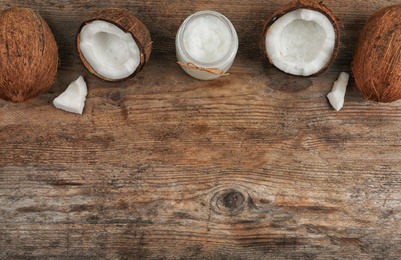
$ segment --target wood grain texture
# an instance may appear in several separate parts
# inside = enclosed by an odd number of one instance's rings
[[[39,12],[53,30],[60,52],[60,68],[51,89],[30,103],[16,104],[0,100],[0,259],[339,259],[399,259],[401,255],[401,164],[400,103],[378,104],[364,99],[351,79],[343,109],[338,113],[329,106],[326,96],[341,71],[349,72],[353,49],[362,26],[373,12],[396,1],[326,1],[327,6],[344,22],[340,51],[335,63],[326,74],[313,78],[288,77],[266,63],[260,56],[258,46],[263,23],[284,2],[278,1],[133,1],[13,1],[3,0],[0,4],[1,9],[13,6],[30,7]],[[140,73],[130,80],[119,83],[105,83],[87,72],[80,61],[75,48],[75,35],[83,19],[97,10],[112,7],[122,8],[140,18],[150,31],[154,45],[149,62]],[[185,74],[175,62],[174,38],[179,25],[189,14],[203,9],[213,9],[226,15],[236,27],[240,41],[239,52],[229,76],[210,81],[198,81]],[[51,101],[79,76],[83,75],[90,89],[83,116],[56,110]]]

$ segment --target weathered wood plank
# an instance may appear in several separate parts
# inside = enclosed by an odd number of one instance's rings
[[[282,1],[156,1],[152,0],[138,1],[5,1],[0,2],[1,9],[13,6],[31,7],[39,12],[51,26],[59,45],[61,62],[56,81],[50,90],[30,103],[16,104],[0,101],[0,258],[9,259],[132,259],[151,258],[188,259],[192,258],[229,259],[399,259],[401,255],[401,220],[400,103],[377,104],[364,100],[352,81],[348,89],[344,108],[339,112],[333,111],[325,97],[340,72],[350,70],[353,48],[364,23],[375,10],[398,1],[326,1],[328,5],[344,23],[340,53],[333,67],[319,78],[295,78],[282,74],[259,58],[258,41],[264,20],[282,5]],[[149,62],[142,72],[132,79],[119,84],[105,83],[88,74],[79,60],[74,46],[76,30],[83,19],[93,12],[106,7],[123,8],[138,16],[148,27],[154,40],[154,48]],[[207,82],[191,79],[175,64],[174,39],[176,30],[187,15],[203,9],[213,9],[229,17],[237,29],[240,40],[240,49],[229,76]],[[83,115],[74,115],[55,109],[50,102],[73,80],[83,74],[90,89]]]

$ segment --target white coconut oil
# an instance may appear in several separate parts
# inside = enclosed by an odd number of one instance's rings
[[[202,11],[189,16],[180,27],[176,36],[176,44],[177,58],[180,63],[183,70],[193,77],[202,80],[209,80],[217,78],[226,73],[232,65],[238,49],[238,37],[232,24],[226,17],[219,13],[212,11]]]

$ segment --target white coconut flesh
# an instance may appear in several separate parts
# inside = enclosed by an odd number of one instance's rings
[[[323,14],[317,11],[305,9],[299,9],[283,15],[272,24],[266,35],[266,51],[272,63],[278,68],[285,72],[295,75],[309,76],[321,70],[330,60],[334,50],[336,39],[335,30],[329,19]]]
[[[53,103],[56,108],[64,110],[73,113],[82,114],[85,104],[87,93],[87,86],[82,76],[81,75],[78,79],[69,84],[66,90],[53,100]]]
[[[85,25],[80,32],[80,41],[79,45],[81,52],[86,60],[95,71],[100,75],[106,78],[114,80],[123,79],[133,74],[140,63],[140,51],[135,41],[130,33],[125,32],[115,25],[106,21],[96,20]]]

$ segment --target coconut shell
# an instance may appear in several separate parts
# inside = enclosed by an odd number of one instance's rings
[[[340,26],[341,22],[332,12],[332,11],[321,2],[310,0],[295,0],[283,6],[279,9],[265,22],[262,35],[261,44],[261,48],[262,56],[267,59],[270,63],[274,65],[267,52],[266,45],[266,39],[267,33],[273,23],[281,17],[290,12],[300,9],[306,9],[320,12],[321,13],[326,16],[333,26],[335,33],[336,37],[334,49],[331,58],[323,68],[310,76],[317,76],[321,74],[327,70],[331,66],[335,59],[337,55],[339,50],[340,40]]]
[[[368,21],[363,28],[356,45],[354,52],[352,68],[355,80],[357,86],[363,94],[365,98],[378,102],[392,102],[401,98],[401,22],[400,14],[401,12],[401,5],[396,5],[383,8],[376,12]]]
[[[58,54],[57,45],[53,35],[49,27],[40,15],[29,9],[21,8],[11,8],[0,12],[0,98],[6,100],[14,102],[20,102],[29,101],[37,97],[50,88],[52,84],[57,71],[58,63]]]
[[[81,59],[84,65],[88,70],[91,74],[95,75],[100,78],[107,81],[122,81],[134,77],[137,73],[141,71],[148,61],[150,56],[152,47],[152,43],[150,33],[146,26],[137,18],[129,13],[118,9],[105,9],[97,12],[91,15],[91,16],[84,20],[80,27],[79,32],[77,38],[77,48]],[[87,61],[83,55],[81,51],[79,46],[80,42],[80,33],[82,29],[86,24],[90,23],[96,20],[100,20],[108,22],[115,25],[125,32],[130,33],[138,46],[141,54],[140,63],[135,71],[129,76],[125,78],[119,79],[110,79],[103,76],[97,73]]]

